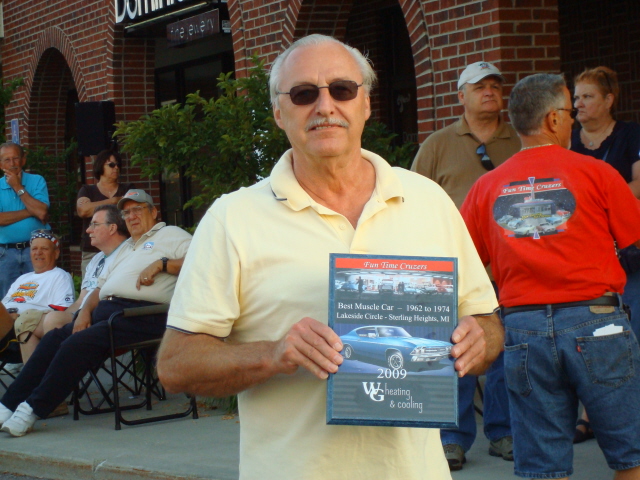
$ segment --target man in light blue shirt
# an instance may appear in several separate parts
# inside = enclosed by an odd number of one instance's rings
[[[29,173],[22,171],[27,159],[23,147],[10,141],[0,145],[0,167],[5,175],[0,180],[0,297],[4,296],[11,285],[20,275],[33,271],[30,256],[29,241],[33,230],[50,228],[46,220],[48,215],[49,199],[46,182],[42,176]]]

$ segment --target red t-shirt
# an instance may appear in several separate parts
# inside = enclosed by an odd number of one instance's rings
[[[608,292],[622,292],[626,278],[616,255],[614,240],[621,249],[640,239],[640,207],[627,184],[617,171],[606,163],[554,145],[529,149],[519,152],[498,168],[485,174],[475,183],[461,208],[461,212],[481,258],[485,265],[490,263],[500,294],[500,304],[506,307],[536,304],[551,304],[594,299]]]

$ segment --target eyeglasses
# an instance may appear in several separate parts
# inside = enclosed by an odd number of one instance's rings
[[[110,222],[101,222],[103,223],[95,222],[91,222],[90,224],[89,222],[89,227],[93,229],[100,225],[108,225],[112,223]]]
[[[326,86],[319,87],[315,85],[299,85],[294,87],[288,92],[283,92],[275,91],[278,95],[283,94],[290,95],[291,101],[294,105],[303,106],[312,104],[318,99],[320,89],[327,88],[332,98],[338,101],[347,101],[355,99],[358,93],[358,88],[364,84],[357,84],[355,81],[343,80],[333,82]]]
[[[144,209],[148,207],[142,206],[135,206],[128,210],[123,210],[121,213],[122,218],[126,220],[129,217],[133,214],[137,216],[139,216],[143,210]]]
[[[575,119],[578,113],[578,109],[574,108],[566,109],[568,108],[556,108],[553,110],[560,110],[569,112],[571,118],[574,119]]]
[[[112,162],[104,164],[106,165],[113,169],[114,168],[120,168],[120,165],[114,162]]]
[[[488,171],[493,170],[495,167],[486,152],[486,148],[485,144],[481,144],[477,149],[475,153],[481,156],[480,160],[483,167]]]

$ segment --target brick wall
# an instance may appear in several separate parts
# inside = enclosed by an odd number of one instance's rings
[[[463,110],[457,100],[457,81],[460,73],[467,64],[479,61],[487,61],[495,64],[503,73],[506,79],[505,97],[520,78],[536,72],[558,72],[560,68],[558,16],[556,0],[486,0],[480,1],[450,0],[445,2],[437,0],[422,1],[428,31],[431,56],[433,67],[433,89],[428,94],[435,98],[435,129],[440,129],[453,121]],[[423,129],[420,136],[425,139],[428,131]]]
[[[640,2],[636,1],[619,2],[613,4],[592,0],[562,0],[559,11],[562,52],[562,69],[565,73],[568,81],[572,81],[573,77],[587,68],[592,68],[602,65],[610,67],[617,72],[620,86],[620,95],[617,118],[621,120],[640,122]]]
[[[154,42],[142,39],[125,39],[121,28],[114,27],[115,12],[112,1],[96,0],[71,1],[67,0],[4,0],[5,39],[2,46],[3,73],[5,80],[22,77],[26,85],[20,88],[6,111],[7,122],[17,118],[20,123],[21,142],[27,147],[44,146],[53,154],[59,154],[65,148],[65,128],[68,111],[71,106],[68,102],[69,92],[75,90],[80,101],[114,100],[116,104],[116,120],[134,120],[154,108]],[[155,197],[159,198],[158,182],[140,179],[139,172],[130,168],[124,175],[123,181],[134,181],[140,187],[149,189]],[[86,157],[85,169],[88,174],[87,182],[92,183],[92,158]],[[77,269],[79,265],[74,251],[72,268]]]

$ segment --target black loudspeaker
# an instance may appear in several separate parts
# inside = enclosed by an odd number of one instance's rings
[[[80,156],[96,155],[101,151],[110,148],[116,144],[112,136],[115,129],[115,104],[111,101],[102,101],[100,102],[84,102],[75,104],[78,148]]]

